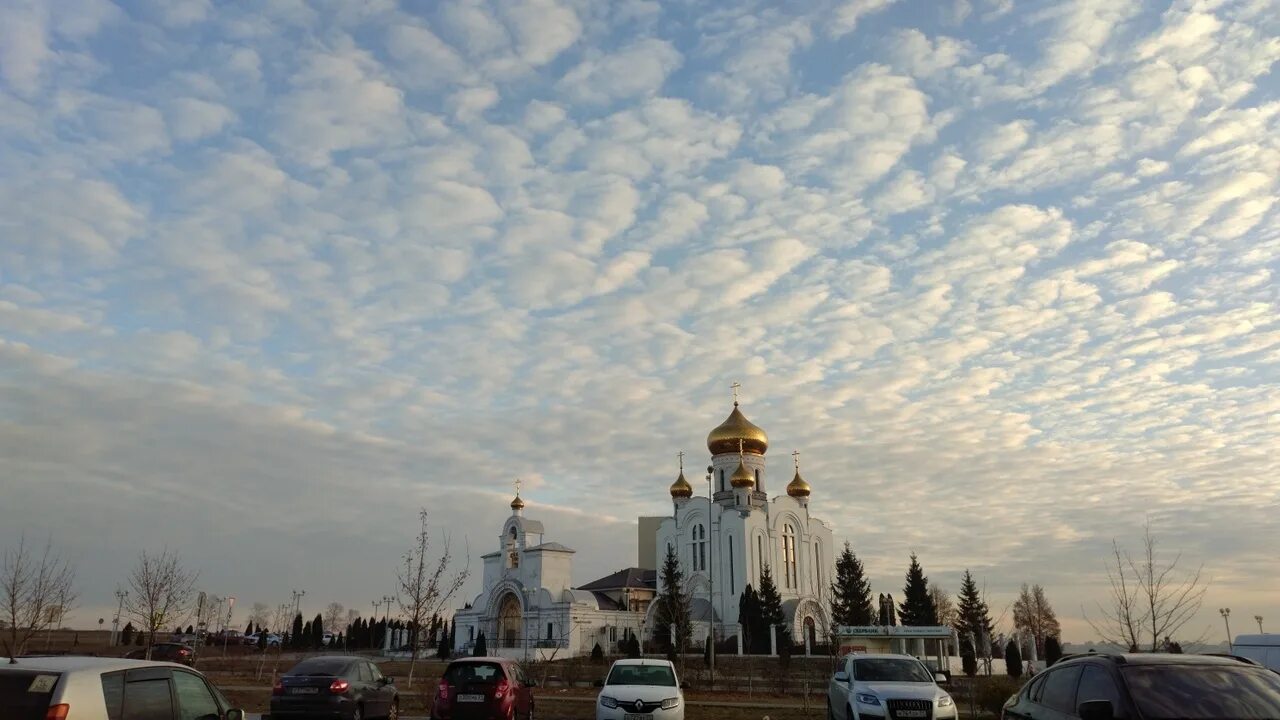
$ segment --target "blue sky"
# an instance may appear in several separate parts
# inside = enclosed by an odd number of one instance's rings
[[[0,10],[0,544],[50,533],[81,566],[83,614],[98,614],[138,550],[169,544],[199,568],[208,591],[275,605],[301,585],[313,599],[362,607],[387,592],[419,504],[475,556],[489,550],[517,475],[554,538],[576,548],[579,583],[634,562],[634,517],[664,512],[679,449],[700,466],[705,435],[729,410],[729,382],[741,381],[746,414],[770,432],[777,475],[799,449],[818,513],[865,558],[877,591],[897,590],[911,550],[947,589],[970,567],[1002,608],[1022,581],[1045,584],[1071,639],[1083,638],[1112,538],[1133,547],[1147,517],[1167,550],[1214,577],[1205,609],[1187,635],[1218,628],[1213,606],[1280,619],[1275,565],[1280,375],[1277,304],[1280,9],[1273,0],[1168,3],[856,0],[785,3],[622,2],[256,3],[215,8],[210,2],[7,2]]]

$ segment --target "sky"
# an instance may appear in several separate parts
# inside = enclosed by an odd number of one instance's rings
[[[793,449],[813,490],[811,509],[865,560],[875,592],[900,593],[910,552],[951,593],[966,567],[984,584],[997,617],[1023,582],[1043,584],[1070,641],[1090,639],[1112,540],[1134,551],[1147,520],[1166,554],[1211,579],[1203,610],[1182,635],[1223,639],[1217,608],[1231,606],[1237,633],[1258,613],[1280,628],[1280,323],[1278,171],[1280,164],[1280,5],[1274,0],[1207,1],[815,0],[800,2],[501,0],[241,3],[14,0],[0,4],[0,549],[48,538],[78,566],[78,624],[110,616],[114,592],[141,551],[176,550],[209,592],[275,606],[302,589],[308,614],[334,601],[365,611],[390,592],[421,506],[475,571],[466,596],[478,591],[479,555],[494,550],[516,477],[550,539],[576,548],[575,581],[583,583],[636,562],[636,516],[666,514],[679,451],[701,468],[707,432],[727,416],[737,381],[746,415],[769,432],[772,488],[790,476]]]

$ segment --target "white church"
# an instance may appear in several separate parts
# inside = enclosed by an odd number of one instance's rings
[[[830,524],[810,515],[810,487],[797,469],[782,491],[770,497],[765,457],[768,450],[768,435],[744,416],[736,400],[727,419],[707,435],[709,496],[697,494],[682,470],[670,487],[671,515],[639,518],[640,564],[581,586],[572,587],[572,562],[575,551],[546,539],[543,524],[523,516],[525,502],[517,495],[499,536],[497,550],[484,556],[483,591],[465,608],[456,612],[456,652],[470,652],[482,631],[490,653],[514,656],[568,657],[590,653],[596,643],[606,650],[632,633],[647,641],[654,626],[655,596],[661,589],[658,571],[669,546],[677,553],[692,600],[695,638],[731,639],[738,634],[738,603],[747,584],[758,588],[763,570],[768,567],[783,601],[785,618],[797,643],[823,641],[828,589],[834,572],[835,549]]]

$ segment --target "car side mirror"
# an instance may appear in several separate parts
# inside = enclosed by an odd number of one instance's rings
[[[225,720],[245,720],[245,711],[238,708],[234,708],[226,711],[225,716]]]
[[[839,683],[847,683],[849,680],[849,675],[844,671],[837,671],[834,675],[834,680]]]
[[[394,683],[394,679],[389,676],[384,676],[382,679],[382,684],[386,685],[390,685]]]
[[[944,685],[948,683],[949,681],[948,677],[942,673],[936,673],[934,676],[935,681],[937,684]]]
[[[1078,706],[1077,713],[1081,720],[1113,720],[1114,716],[1114,709],[1110,701],[1106,700],[1094,700],[1082,703]]]
[[[593,682],[593,686],[599,688],[604,686],[604,684],[603,680],[598,679],[594,681]]]

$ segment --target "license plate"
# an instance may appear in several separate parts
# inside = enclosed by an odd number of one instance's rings
[[[624,713],[624,720],[652,720],[653,716],[652,714],[644,713]]]
[[[905,718],[922,718],[927,717],[928,713],[923,710],[901,710],[896,713],[896,717]]]
[[[319,689],[314,687],[296,687],[294,688],[290,688],[290,694],[318,694]]]
[[[461,694],[457,696],[457,702],[484,702],[486,698],[484,694]]]

